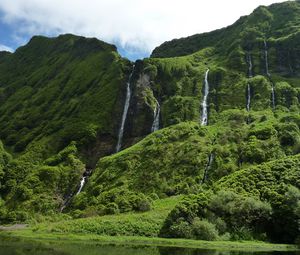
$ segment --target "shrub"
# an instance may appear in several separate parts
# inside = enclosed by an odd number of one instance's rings
[[[107,204],[104,211],[105,211],[105,214],[118,214],[119,212],[119,208],[117,204],[115,203],[111,203]]]
[[[97,208],[92,206],[88,207],[82,212],[81,217],[87,218],[89,217],[93,217],[98,215]]]
[[[129,201],[127,197],[123,197],[124,196],[120,197],[120,198],[116,200],[116,202],[119,208],[120,212],[128,212],[132,210],[132,205],[130,201]]]
[[[234,231],[231,236],[231,240],[253,240],[254,238],[253,239],[253,234],[252,230],[251,230],[248,228],[243,226],[239,228]]]
[[[137,197],[134,202],[133,209],[137,211],[143,212],[151,210],[151,203],[147,197],[143,195],[141,195]]]
[[[51,188],[52,187],[58,182],[60,175],[60,173],[59,168],[56,167],[44,166],[38,170],[38,173],[39,179],[47,185],[47,187]]]
[[[24,184],[20,184],[22,185],[17,186],[15,193],[16,198],[21,200],[22,201],[27,200],[31,198],[33,193],[31,189],[28,189]]]
[[[270,234],[275,241],[280,242],[290,243],[295,241],[299,235],[299,231],[300,221],[299,223],[300,215],[300,191],[297,187],[289,185],[291,186],[286,187],[286,191],[283,195],[279,197],[279,201],[273,205],[274,214],[272,218],[272,229],[270,229]]]
[[[72,219],[73,218],[78,219],[76,218],[81,218],[82,214],[82,211],[78,209],[74,210],[71,212]]]
[[[193,238],[193,230],[191,224],[188,222],[183,218],[179,218],[176,222],[174,222],[172,226],[170,228],[170,235],[171,237],[180,238],[185,238],[189,239]]]
[[[217,240],[219,235],[215,225],[204,219],[202,220],[198,219],[200,218],[195,218],[192,223],[193,234],[195,238],[201,240],[205,240],[210,241]]]
[[[261,201],[251,197],[246,197],[242,196],[230,191],[221,191],[213,196],[209,205],[209,209],[224,220],[229,228],[232,230],[238,229],[244,226],[254,230],[255,231],[260,232],[260,229],[265,225],[267,225],[271,218],[272,210],[270,204]]]

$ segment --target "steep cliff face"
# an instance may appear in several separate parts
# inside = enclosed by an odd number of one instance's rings
[[[178,106],[181,102],[181,109],[184,108],[183,104],[188,105],[189,120],[196,118],[192,109],[199,107],[192,98],[196,99],[198,90],[200,90],[199,97],[204,97],[201,93],[201,78],[194,82],[198,88],[192,93],[188,91],[189,100],[182,95],[182,83],[181,79],[185,79],[184,92],[192,88],[191,77],[196,77],[195,72],[199,72],[196,76],[204,78],[205,68],[210,68],[209,77],[210,88],[209,107],[211,122],[217,117],[217,113],[230,108],[243,109],[247,103],[247,87],[249,83],[251,96],[251,110],[260,110],[278,105],[289,108],[298,105],[299,99],[299,48],[297,44],[299,40],[299,25],[300,3],[291,1],[266,7],[258,7],[251,15],[242,17],[235,23],[229,27],[218,30],[212,32],[174,40],[163,44],[155,49],[152,54],[152,63],[168,63],[170,75],[167,80],[171,82],[172,78],[177,87],[174,94],[181,97],[170,101],[174,112],[178,114]],[[154,79],[160,85],[164,76],[158,73]],[[248,60],[250,56],[252,77],[249,77],[249,66]],[[170,107],[166,107],[168,112],[170,117]],[[194,69],[194,74],[188,71]]]
[[[153,93],[152,83],[148,74],[144,73],[143,68],[143,63],[140,61],[136,61],[135,66],[131,87],[132,93],[128,114],[127,120],[125,124],[124,138],[123,147],[128,147],[133,144],[137,142],[150,133],[153,121],[154,116],[155,100]]]
[[[1,137],[7,146],[13,146],[14,152],[22,152],[32,141],[44,136],[50,136],[56,148],[62,148],[75,139],[83,146],[96,140],[96,135],[109,134],[113,142],[115,135],[114,129],[117,129],[118,119],[111,116],[118,116],[122,105],[118,101],[123,92],[123,87],[127,75],[129,63],[119,57],[114,47],[94,39],[87,39],[70,35],[66,35],[56,38],[34,37],[27,45],[17,50],[14,54],[6,55],[2,61],[0,70],[1,88]]]
[[[93,169],[100,158],[115,153],[125,100],[127,83],[132,70],[132,63],[118,55],[115,46],[107,44],[96,39],[91,39],[70,35],[63,35],[56,38],[48,38],[40,36],[33,37],[27,45],[18,49],[14,54],[1,52],[0,75],[0,98],[1,102],[0,111],[0,136],[13,159],[10,163],[1,164],[1,193],[9,211],[3,214],[3,219],[9,218],[10,211],[34,211],[44,213],[48,210],[59,210],[62,204],[75,194],[83,174],[86,170]],[[143,72],[141,62],[136,64],[130,83],[131,97],[129,108],[124,128],[124,138],[122,142],[122,148],[129,147],[150,133],[153,122],[153,113],[156,106],[151,86],[149,76]],[[38,201],[48,204],[44,209],[32,205]],[[23,220],[25,215],[17,216],[13,212],[13,216]]]
[[[14,54],[2,53],[0,67],[0,130],[0,136],[8,150],[12,155],[10,162],[1,167],[1,197],[5,200],[6,208],[1,215],[2,220],[10,218],[21,220],[27,217],[25,212],[39,212],[43,214],[53,210],[57,211],[65,199],[76,191],[79,181],[85,169],[93,168],[100,157],[114,153],[117,133],[122,112],[124,91],[130,70],[130,62],[121,58],[117,53],[115,47],[95,39],[91,39],[70,35],[63,35],[56,38],[34,37],[26,46],[19,48]]]

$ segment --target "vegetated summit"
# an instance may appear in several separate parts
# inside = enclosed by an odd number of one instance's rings
[[[0,223],[22,222],[41,217],[53,217],[61,212],[75,218],[118,213],[151,210],[152,201],[183,194],[185,199],[169,214],[157,235],[163,236],[212,240],[219,239],[256,239],[290,243],[299,238],[300,194],[300,117],[299,113],[300,85],[300,7],[298,0],[268,6],[260,6],[251,15],[242,17],[231,26],[212,32],[166,42],[154,50],[151,57],[132,63],[118,54],[114,46],[100,41],[67,34],[55,38],[33,37],[27,45],[18,49],[14,53],[0,52],[0,178],[1,184]]]

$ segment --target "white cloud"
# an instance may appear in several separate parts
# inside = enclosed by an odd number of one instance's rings
[[[2,44],[0,44],[0,51],[4,51],[13,52],[14,50],[12,48]]]
[[[204,32],[223,27],[231,24],[241,16],[248,14],[259,5],[267,5],[276,2],[282,2],[279,0],[256,0],[246,1],[226,0],[228,1],[214,0],[205,1],[199,0],[125,0],[53,0],[0,0],[0,9],[4,15],[1,20],[9,24],[18,23],[16,34],[40,34],[55,35],[59,33],[73,33],[86,36],[93,36],[109,42],[118,42],[123,47],[142,49],[149,52],[164,41],[197,33]]]

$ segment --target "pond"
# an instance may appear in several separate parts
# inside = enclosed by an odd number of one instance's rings
[[[213,250],[197,249],[188,248],[166,247],[147,246],[135,245],[106,245],[95,242],[86,243],[82,242],[47,241],[36,241],[5,237],[0,237],[0,255],[78,255],[119,255],[282,255],[300,255],[296,252],[249,252]]]

